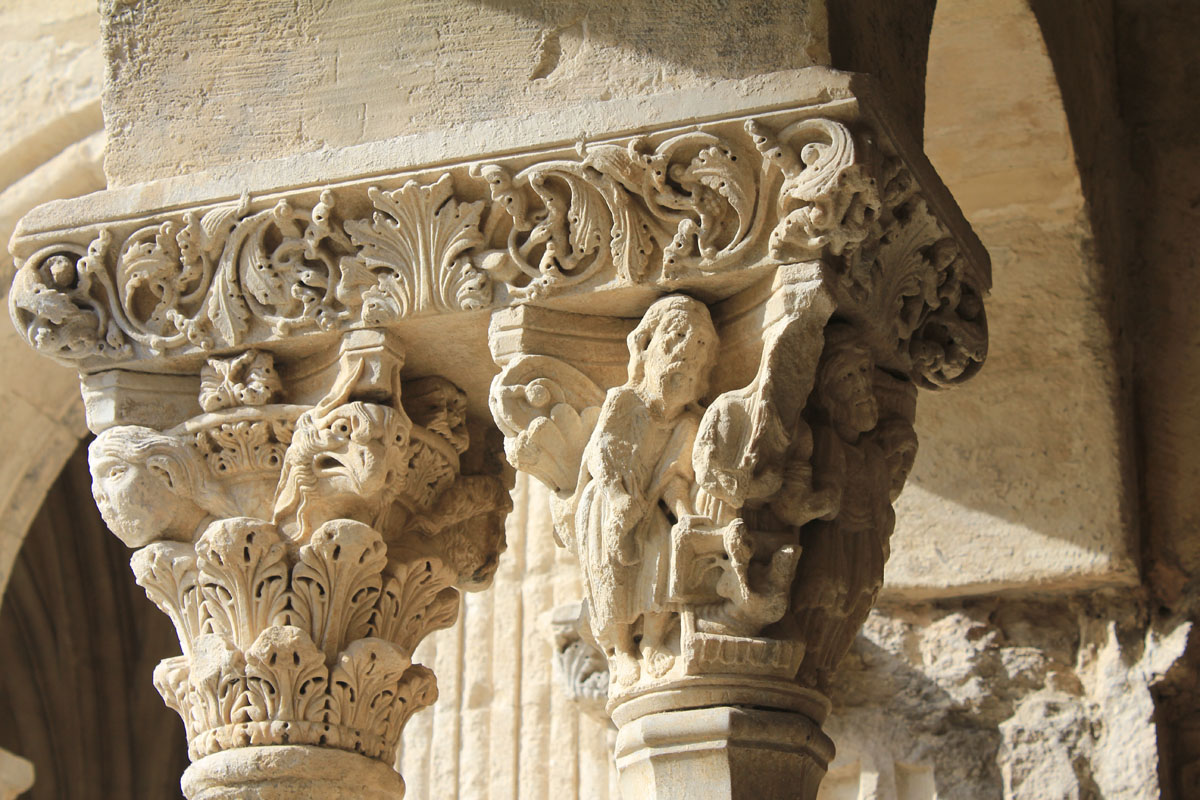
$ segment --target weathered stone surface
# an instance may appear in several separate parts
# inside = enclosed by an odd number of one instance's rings
[[[404,796],[404,784],[399,775],[386,764],[352,753],[308,746],[275,745],[220,752],[206,757],[192,764],[184,774],[181,784],[189,800],[289,800],[300,796],[314,800],[344,800],[349,797],[371,800],[392,800]]]
[[[229,358],[209,360],[199,377],[199,414],[165,431],[125,423],[103,429],[88,449],[94,496],[108,527],[135,552],[131,562],[138,583],[174,624],[183,654],[163,660],[154,671],[154,686],[183,720],[193,765],[183,779],[190,798],[393,796],[404,786],[391,767],[404,724],[438,697],[434,673],[413,660],[414,649],[429,632],[452,625],[460,609],[457,588],[480,589],[490,583],[503,542],[503,518],[511,504],[484,445],[468,453],[471,439],[462,391],[439,376],[402,382],[403,349],[394,338],[380,331],[356,331],[344,337],[318,402],[290,404],[292,384],[281,379],[271,354],[250,350]],[[113,390],[119,394],[144,388],[117,385]]]
[[[78,445],[45,496],[15,563],[0,612],[0,746],[34,763],[37,778],[24,800],[56,800],[62,797],[96,800],[112,797],[180,798],[179,776],[187,765],[186,742],[178,717],[165,707],[148,679],[157,660],[178,651],[171,623],[151,604],[129,574],[127,549],[107,531],[90,495],[86,448]]]
[[[885,589],[903,597],[923,598],[1025,589],[1072,591],[1137,582],[1134,501],[1129,489],[1128,400],[1121,387],[1125,368],[1118,351],[1106,271],[1090,219],[1060,89],[1036,19],[1021,0],[994,0],[988,3],[939,3],[930,51],[926,148],[992,255],[997,282],[991,306],[999,309],[989,332],[993,346],[987,370],[963,391],[934,395],[920,405],[916,426],[922,442],[906,492],[898,502],[897,531]]]
[[[103,72],[96,6],[86,0],[63,0],[59,2],[7,2],[0,17],[0,242],[6,244],[19,219],[38,203],[104,188],[99,152],[103,146],[99,101]],[[0,326],[0,403],[6,411],[0,422],[0,438],[10,456],[0,463],[0,604],[11,566],[43,498],[85,431],[73,373],[49,368],[42,361],[30,358],[28,352],[5,326]],[[7,294],[12,266],[8,258],[0,260],[0,293]]]
[[[1192,625],[1178,620],[1149,621],[1138,605],[1119,595],[1099,593],[1084,599],[1038,602],[994,599],[901,607],[886,604],[873,613],[834,685],[834,707],[828,727],[839,749],[821,797],[838,798],[874,789],[880,797],[933,798],[933,793],[905,792],[904,785],[922,773],[936,779],[936,797],[957,798],[1001,797],[1013,800],[1101,797],[1156,798],[1164,795],[1152,693],[1184,653]]]
[[[817,725],[781,712],[726,707],[683,710],[643,718],[621,729],[616,742],[615,759],[621,774],[622,796],[661,800],[686,797],[698,800],[753,800],[779,794],[782,786],[796,797],[814,797],[834,747]]]
[[[15,800],[21,794],[31,787],[34,781],[35,773],[32,763],[5,750],[0,750],[0,800]]]
[[[266,0],[241,4],[236,10],[217,0],[195,4],[105,4],[104,39],[113,54],[104,107],[112,142],[105,167],[113,184],[126,184],[203,169],[349,145],[584,102],[635,97],[768,72],[829,63],[824,3],[813,0],[655,3],[627,0],[598,9],[586,2],[469,2],[360,0],[350,3],[309,2],[297,7]]]
[[[0,242],[6,243],[20,217],[36,204],[101,189],[105,184],[100,161],[104,140],[100,101],[104,70],[96,4],[83,0],[53,0],[49,2],[15,0],[6,3],[0,18],[0,174]],[[0,266],[0,275],[8,276],[8,264]],[[0,282],[7,292],[7,278]]]
[[[923,441],[900,511],[887,587],[892,605],[851,654],[851,685],[829,724],[843,751],[822,791],[828,797],[1084,797],[1092,793],[1187,797],[1200,774],[1194,678],[1182,661],[1161,677],[1180,645],[1135,608],[1109,604],[1087,612],[1118,624],[1117,644],[1075,622],[1071,607],[1006,599],[981,612],[942,598],[985,593],[1079,592],[1136,582],[1138,554],[1147,555],[1148,603],[1160,616],[1190,612],[1198,540],[1190,528],[1192,472],[1189,248],[1195,119],[1186,100],[1194,11],[1184,3],[1032,2],[969,3],[941,0],[931,43],[928,149],[995,259],[1000,285],[993,299],[992,364],[965,390],[924,400],[915,425]],[[702,93],[716,79],[824,57],[882,75],[904,118],[919,119],[922,82],[913,68],[931,3],[846,0],[830,12],[828,44],[801,43],[799,27],[782,31],[772,9],[680,4],[694,30],[644,25],[642,3],[617,20],[567,4],[475,4],[434,45],[404,27],[371,25],[372,2],[296,8],[301,22],[236,31],[219,11],[195,20],[179,5],[112,3],[108,34],[124,67],[108,106],[120,143],[109,164],[121,181],[204,168],[230,204],[249,186],[321,185],[357,172],[335,147],[440,126],[446,118],[479,120],[551,104],[576,94],[607,100],[599,114],[559,118],[555,142],[586,138],[610,117],[633,121],[662,111],[642,96],[683,85]],[[497,596],[469,596],[461,623],[419,650],[443,679],[442,702],[410,724],[403,760],[411,797],[615,797],[603,727],[550,687],[551,675],[566,670],[540,617],[583,594],[568,553],[554,553],[549,516],[518,503],[519,555],[501,570]],[[75,45],[80,25],[53,3],[3,23],[17,41],[65,22],[75,33],[43,39],[8,61],[20,101],[5,130],[31,125],[2,156],[0,175],[13,163],[25,177],[0,197],[0,218],[46,199],[100,187],[97,137],[74,143],[98,117],[80,66],[98,61],[99,48]],[[0,495],[9,498],[0,544],[0,587],[27,520],[83,427],[69,371],[33,365],[27,349],[9,333],[3,345],[4,442],[16,442],[0,469]],[[186,403],[160,402],[115,375],[95,374],[88,410],[95,430],[127,422],[167,429],[198,413]],[[127,209],[189,204],[197,196],[182,181],[138,189]],[[455,129],[465,154],[507,145],[490,125]],[[367,143],[352,156],[366,173],[395,170],[395,149]],[[488,358],[457,329],[445,333],[444,359],[459,364]],[[451,155],[432,134],[405,143],[429,163]],[[1154,778],[1158,750],[1184,766],[1175,787]],[[280,155],[314,151],[286,166],[236,163],[240,154]],[[1100,655],[1105,677],[1060,642],[1079,638]],[[1156,697],[1174,739],[1152,732],[1146,710]],[[266,21],[284,7],[262,2],[244,7],[246,19]],[[393,88],[425,75],[466,75],[466,80]],[[1131,448],[1130,386],[1137,386],[1139,441]],[[1103,732],[1108,724],[1131,732],[1124,752]],[[853,26],[881,8],[893,14],[888,25]],[[532,113],[517,145],[544,135]],[[1124,359],[1130,335],[1139,337],[1137,370]],[[485,41],[476,19],[506,21]],[[177,383],[199,382],[199,354]],[[434,360],[411,359],[419,374],[438,373]],[[632,319],[647,303],[638,297],[619,311]],[[447,43],[456,35],[482,44],[462,51]],[[601,368],[624,378],[624,354]],[[174,47],[194,34],[210,35],[197,47]],[[43,121],[42,109],[63,109],[57,125]],[[872,681],[896,689],[896,696],[873,694]],[[713,47],[687,46],[715,30]],[[1138,175],[1126,185],[1119,174],[1129,163]],[[158,146],[139,155],[138,139]],[[754,47],[726,46],[749,37]]]

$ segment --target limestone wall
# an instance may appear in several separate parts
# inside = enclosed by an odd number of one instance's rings
[[[109,3],[104,38],[114,57],[105,97],[105,113],[111,140],[106,166],[111,182],[125,184],[221,165],[344,146],[471,121],[518,115],[584,101],[634,97],[677,88],[702,86],[721,79],[829,62],[823,3],[806,0],[737,0],[727,3],[621,0],[600,6],[582,1],[494,0],[478,2],[363,0],[303,0],[299,5],[266,0],[230,4],[220,0],[185,3]]]
[[[943,597],[997,591],[1063,591],[1137,582],[1132,456],[1128,443],[1127,367],[1118,357],[1105,265],[1097,252],[1093,218],[1084,194],[1062,94],[1038,22],[1025,0],[994,0],[988,3],[942,0],[935,15],[928,70],[926,150],[992,256],[995,279],[989,307],[990,354],[984,372],[963,390],[924,397],[917,410],[920,453],[897,508],[897,527],[886,575],[893,597]]]

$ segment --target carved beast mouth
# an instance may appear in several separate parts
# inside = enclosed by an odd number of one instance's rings
[[[343,477],[352,481],[355,486],[362,487],[368,483],[379,462],[379,458],[367,448],[355,447],[341,453],[324,452],[314,457],[313,467],[316,477],[325,479]]]

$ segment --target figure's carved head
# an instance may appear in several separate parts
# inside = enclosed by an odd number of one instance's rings
[[[129,547],[141,547],[157,540],[166,539],[190,542],[200,524],[207,515],[197,498],[206,479],[206,468],[199,454],[184,439],[140,426],[120,426],[103,431],[89,447],[89,462],[93,483],[93,495],[105,521],[113,532]]]
[[[637,327],[629,335],[627,341],[630,357],[627,385],[632,386],[649,406],[658,408],[667,417],[673,417],[686,406],[700,399],[707,390],[708,377],[714,361],[718,339],[707,308],[703,303],[683,295],[670,295],[652,304]]]
[[[465,393],[444,377],[433,376],[408,383],[404,387],[402,399],[403,407],[414,423],[425,427],[442,437],[461,455],[469,446],[469,436],[467,428],[467,402]]]
[[[349,518],[372,524],[385,510],[402,486],[407,463],[411,422],[403,413],[387,406],[356,401],[321,411],[319,407],[301,415],[286,453],[275,505],[275,522],[280,525],[289,517],[296,519],[299,536],[305,537],[324,521],[337,518]]]
[[[854,337],[848,326],[830,325],[826,332],[826,343],[817,380],[818,400],[835,426],[845,434],[857,435],[872,430],[878,424],[879,410],[873,386],[874,363],[869,349]]]

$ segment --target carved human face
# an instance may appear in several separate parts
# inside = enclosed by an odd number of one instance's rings
[[[145,463],[132,462],[112,454],[104,454],[90,460],[93,496],[104,520],[111,530],[130,548],[139,548],[159,539],[178,539],[192,533],[184,529],[195,516],[195,506],[172,491],[166,469],[153,465],[153,457]]]
[[[830,414],[835,423],[847,427],[857,434],[872,430],[878,422],[878,406],[873,389],[873,365],[869,355],[856,348],[848,348],[837,353],[828,364],[823,382],[826,395],[825,401]]]
[[[460,453],[464,452],[470,443],[467,428],[467,407],[465,394],[448,380],[438,377],[430,377],[412,382],[404,387],[403,407],[414,423],[425,427],[441,436]]]
[[[669,416],[673,416],[686,405],[699,399],[704,390],[709,364],[709,356],[714,343],[706,326],[694,324],[687,312],[675,312],[663,318],[652,334],[644,355],[643,374],[643,385],[649,398],[660,398],[665,412]]]

